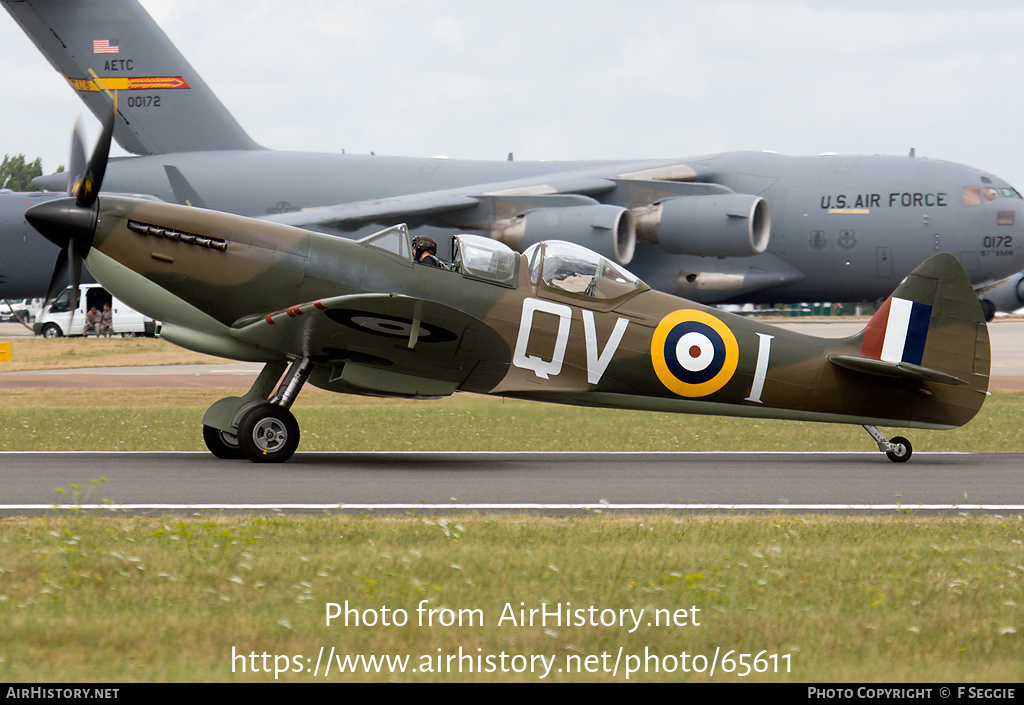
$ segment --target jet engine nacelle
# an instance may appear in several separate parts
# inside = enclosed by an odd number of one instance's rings
[[[767,203],[763,198],[754,195],[733,193],[686,196],[670,198],[636,211],[636,228],[639,239],[657,242],[669,253],[717,257],[740,257],[761,254],[767,249],[770,233],[770,215]]]
[[[1005,283],[989,290],[980,295],[984,312],[988,321],[997,312],[1012,312],[1024,306],[1024,276],[1018,274]]]
[[[633,256],[636,239],[636,231],[632,213],[626,208],[610,205],[588,205],[584,206],[550,207],[531,210],[516,216],[512,223],[503,229],[498,238],[520,252],[539,242],[546,240],[563,240],[586,247],[622,265],[628,265]]]

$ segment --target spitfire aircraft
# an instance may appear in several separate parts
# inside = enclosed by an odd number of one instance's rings
[[[750,152],[622,161],[480,161],[345,154],[314,154],[265,150],[249,136],[136,0],[1,0],[7,10],[62,77],[102,122],[110,110],[109,90],[121,91],[114,139],[135,156],[111,161],[105,184],[112,193],[142,193],[175,203],[205,203],[209,208],[355,239],[406,222],[414,235],[431,235],[448,258],[451,235],[466,232],[494,238],[520,252],[549,239],[576,242],[636,272],[653,288],[705,303],[750,302],[851,301],[883,299],[915,265],[938,251],[954,253],[975,285],[998,281],[1024,268],[1024,201],[1008,182],[973,167],[909,155],[790,156]],[[0,297],[40,295],[56,251],[6,244],[0,252]],[[68,175],[59,173],[36,181],[47,189],[65,192]],[[37,270],[35,291],[12,288]]]
[[[283,463],[298,447],[300,428],[289,409],[305,382],[335,392],[416,398],[441,397],[464,391],[560,403],[634,409],[862,424],[892,461],[907,461],[913,450],[906,438],[885,438],[876,425],[945,429],[961,426],[977,414],[987,394],[990,346],[984,316],[965,272],[952,255],[938,253],[908,275],[859,335],[843,340],[818,339],[724,313],[653,289],[607,257],[568,241],[540,241],[519,254],[501,242],[467,233],[453,237],[451,266],[431,267],[414,261],[408,229],[399,224],[357,241],[220,212],[118,196],[99,196],[113,117],[72,196],[34,206],[26,215],[34,227],[62,249],[64,262],[77,279],[81,261],[114,296],[163,323],[161,337],[187,348],[224,357],[266,363],[246,395],[218,400],[203,414],[204,440],[214,456]]]

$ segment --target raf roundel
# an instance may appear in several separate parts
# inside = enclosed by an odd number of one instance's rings
[[[331,309],[326,312],[327,317],[350,328],[383,336],[403,338],[408,338],[414,330],[414,322],[410,319],[378,313],[369,312],[350,309]],[[450,342],[458,337],[455,333],[439,326],[433,325],[420,324],[416,330],[419,341],[431,343]]]
[[[664,386],[678,395],[688,397],[703,397],[718,391],[731,379],[737,367],[739,355],[738,345],[732,331],[719,319],[707,313],[695,310],[678,310],[664,317],[657,327],[651,341],[651,357],[656,374]]]

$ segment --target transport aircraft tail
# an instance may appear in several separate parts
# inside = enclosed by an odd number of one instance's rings
[[[198,151],[260,149],[217,98],[137,0],[0,0],[1,4],[102,123],[112,108],[108,91],[119,92],[114,138],[128,152],[143,155]]]

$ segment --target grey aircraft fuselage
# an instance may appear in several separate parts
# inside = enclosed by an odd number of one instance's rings
[[[770,153],[740,152],[673,160],[578,162],[477,161],[247,150],[180,153],[111,160],[104,187],[106,191],[144,193],[172,202],[178,200],[165,173],[165,165],[175,166],[210,208],[330,232],[314,209],[340,204],[436,193],[472,195],[552,184],[563,193],[575,182],[683,165],[695,171],[695,182],[720,184],[737,192],[759,195],[766,199],[771,213],[770,239],[765,253],[746,257],[704,257],[667,253],[657,243],[639,242],[629,267],[653,287],[705,303],[736,302],[770,303],[874,300],[891,291],[913,266],[939,251],[951,252],[960,260],[975,285],[998,280],[1024,269],[1024,200],[1002,179],[965,165],[912,156],[787,156]],[[443,245],[454,232],[483,232],[451,220],[445,212],[381,215],[333,232],[357,238],[398,222],[408,222],[414,234],[430,234]],[[43,180],[50,188],[62,188],[61,174]],[[39,295],[37,291],[0,296]]]
[[[0,300],[40,297],[44,295],[59,249],[48,241],[42,240],[24,218],[24,212],[33,205],[64,197],[64,193],[20,192],[0,191]],[[83,276],[83,281],[90,281],[90,277]]]

